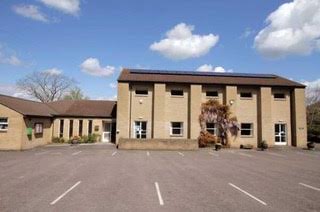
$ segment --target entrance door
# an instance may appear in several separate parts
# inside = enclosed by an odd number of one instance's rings
[[[135,121],[134,130],[135,134],[135,138],[141,139],[146,138],[147,130],[147,122],[145,121]]]
[[[275,144],[278,145],[286,145],[286,124],[275,124]]]
[[[106,122],[104,122],[103,125],[103,131],[102,138],[102,142],[109,142],[111,141],[111,137],[112,123]]]

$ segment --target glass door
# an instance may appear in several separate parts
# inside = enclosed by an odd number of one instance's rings
[[[275,124],[275,144],[278,145],[286,145],[286,124]]]
[[[135,138],[139,139],[143,139],[146,138],[147,132],[147,122],[145,121],[135,121],[134,128]]]
[[[110,142],[111,140],[111,133],[112,123],[106,122],[104,122],[103,125],[103,129],[102,142]]]

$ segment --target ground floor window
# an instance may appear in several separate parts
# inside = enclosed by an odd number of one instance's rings
[[[216,123],[206,123],[206,131],[211,134],[213,135],[217,135],[217,128]]]
[[[93,121],[91,120],[89,120],[88,125],[88,134],[91,135],[92,134],[93,126]]]
[[[73,120],[70,120],[69,123],[69,137],[70,139],[73,135]]]
[[[79,120],[79,133],[78,131],[79,136],[82,136],[83,130],[83,120]]]
[[[275,124],[275,144],[280,145],[285,145],[286,143],[286,124]]]
[[[171,126],[170,133],[171,136],[182,136],[183,134],[183,122],[171,122]]]
[[[4,117],[0,117],[0,131],[7,131],[8,127],[8,118]]]
[[[143,139],[147,137],[147,122],[145,121],[135,121],[134,126],[134,128],[135,138],[139,139]]]
[[[35,123],[34,127],[35,133],[36,134],[42,134],[43,132],[43,123]]]
[[[251,123],[241,123],[241,136],[253,136],[253,124]]]
[[[59,137],[62,138],[63,137],[64,129],[64,120],[62,119],[60,120],[60,124]]]

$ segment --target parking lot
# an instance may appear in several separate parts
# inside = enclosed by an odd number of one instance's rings
[[[20,152],[0,152],[0,211],[320,211],[320,151],[308,151],[295,148],[276,149],[265,151],[229,149],[216,152],[209,149],[202,149],[198,151],[129,151],[119,150],[109,145],[44,147]]]

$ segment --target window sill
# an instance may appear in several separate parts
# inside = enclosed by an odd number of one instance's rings
[[[184,98],[184,96],[172,95],[170,96],[173,98]]]
[[[254,136],[252,135],[240,135],[240,137],[245,138],[254,138]]]
[[[138,94],[133,95],[136,97],[148,97],[148,95]]]
[[[279,98],[274,98],[274,101],[286,101],[285,97],[284,99],[280,98]]]
[[[183,137],[183,135],[170,135],[170,137]]]
[[[215,96],[209,97],[211,96],[206,96],[206,99],[219,99],[219,96]]]
[[[251,97],[240,97],[240,100],[253,100],[253,98]]]
[[[4,130],[0,130],[0,132],[7,132],[9,130],[5,129]]]

